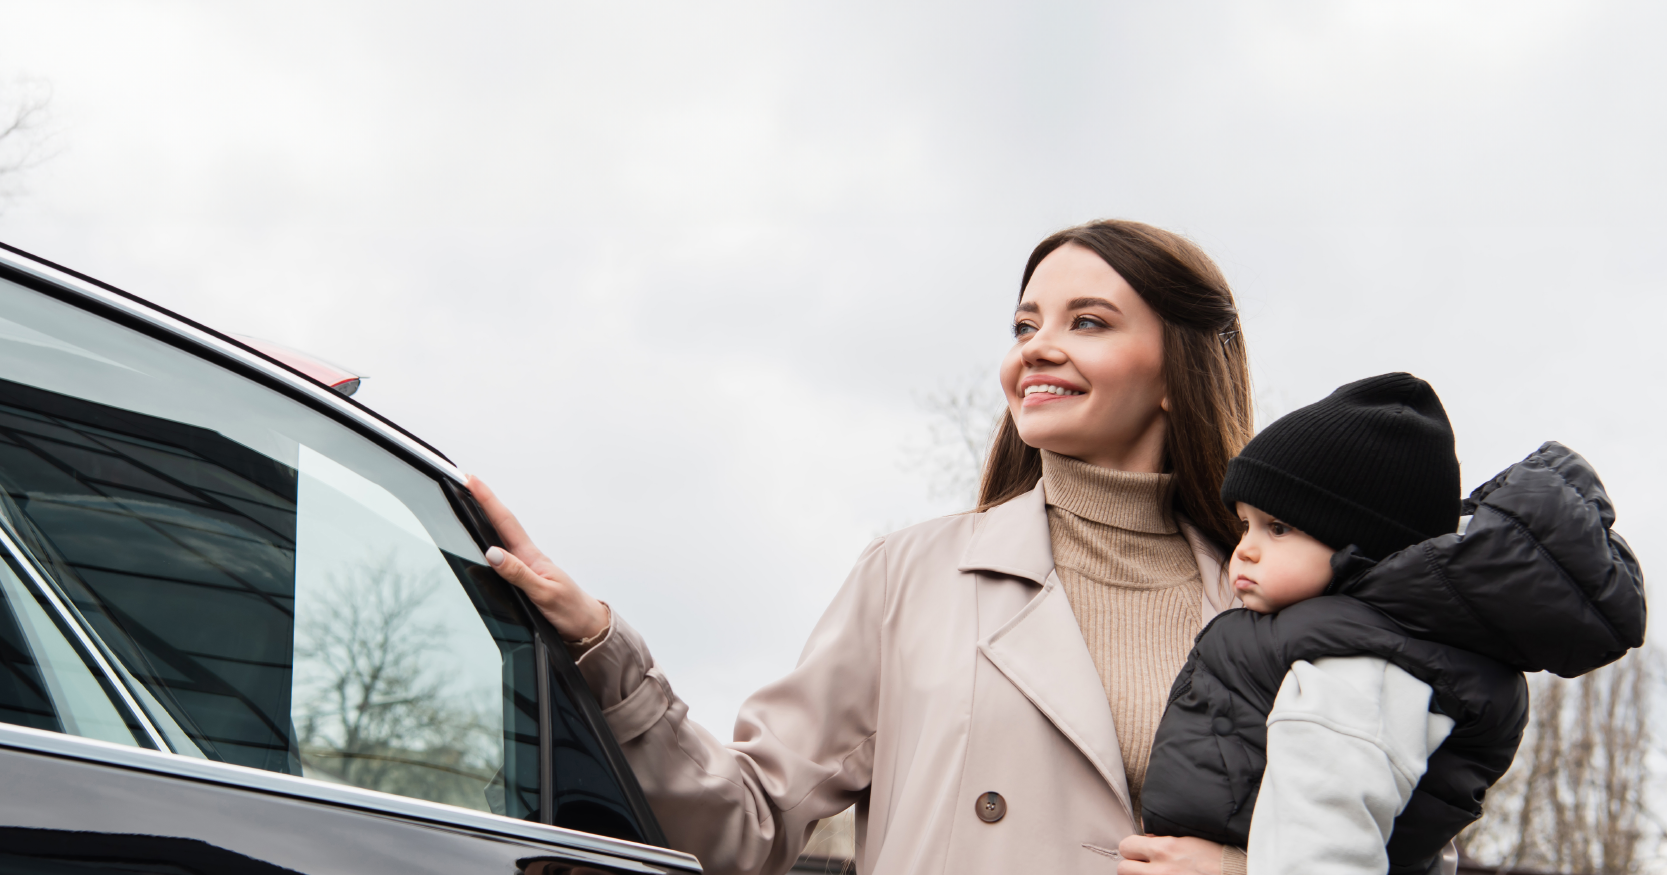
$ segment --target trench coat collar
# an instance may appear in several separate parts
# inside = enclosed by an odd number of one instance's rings
[[[1042,590],[1025,607],[978,645],[978,649],[1072,742],[1100,775],[1137,824],[1140,814],[1133,811],[1114,721],[1101,680],[1054,567],[1043,486],[1040,482],[1032,491],[985,512],[960,563],[959,571],[994,573],[1040,585]],[[1239,605],[1222,573],[1221,556],[1189,521],[1177,519],[1198,562],[1203,584],[1202,623],[1208,623],[1218,612]]]
[[[1032,490],[980,514],[974,533],[958,568],[962,572],[990,572],[1019,578],[1041,585],[1054,568],[1043,484],[1039,482]]]
[[[1022,579],[1042,586],[1054,569],[1054,564],[1043,482],[1039,482],[1031,491],[978,515],[974,533],[958,567],[961,572],[989,572]],[[1177,514],[1177,522],[1197,561],[1203,585],[1202,623],[1207,624],[1216,614],[1241,605],[1225,577],[1224,557],[1189,520]]]

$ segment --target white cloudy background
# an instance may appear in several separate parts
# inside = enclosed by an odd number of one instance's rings
[[[1407,369],[1434,382],[1454,419],[1468,488],[1551,437],[1584,451],[1604,474],[1647,569],[1667,558],[1663,402],[1667,205],[1667,6],[1600,2],[986,3],[170,3],[0,2],[0,96],[26,76],[52,86],[51,153],[0,217],[0,237],[223,329],[270,338],[367,371],[361,400],[425,437],[506,496],[549,552],[644,631],[697,717],[722,734],[745,693],[789,668],[808,629],[866,541],[889,528],[959,509],[909,466],[929,427],[918,396],[991,366],[1004,349],[1017,280],[1030,246],[1056,228],[1099,216],[1134,217],[1190,234],[1221,262],[1239,294],[1265,420],[1363,375]]]

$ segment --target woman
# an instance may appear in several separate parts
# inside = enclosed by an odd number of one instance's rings
[[[986,463],[978,511],[919,524],[871,543],[815,628],[796,669],[745,702],[728,745],[693,723],[637,632],[542,555],[504,506],[476,479],[470,486],[507,544],[487,554],[503,578],[523,589],[570,644],[673,847],[698,855],[709,873],[778,873],[790,867],[817,821],[856,804],[859,871],[870,873],[1121,872],[1125,875],[1217,872],[1223,849],[1198,839],[1155,839],[1134,835],[1147,757],[1169,687],[1201,625],[1233,602],[1219,569],[1225,546],[1237,540],[1236,522],[1217,496],[1227,464],[1252,432],[1247,361],[1234,302],[1223,275],[1199,249],[1177,235],[1134,222],[1103,221],[1061,231],[1039,244],[1026,266],[1013,325],[1015,341],[999,372],[1009,407]]]

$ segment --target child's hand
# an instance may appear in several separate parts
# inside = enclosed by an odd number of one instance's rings
[[[1165,837],[1145,835],[1131,835],[1120,842],[1119,849],[1122,859],[1117,868],[1118,875],[1219,875],[1223,846],[1206,840],[1192,837]]]

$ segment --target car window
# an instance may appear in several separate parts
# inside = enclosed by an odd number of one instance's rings
[[[551,671],[552,733],[553,768],[557,779],[553,792],[554,823],[565,827],[638,841],[646,841],[606,765],[606,759],[596,736],[587,726],[584,713],[575,700],[575,687],[583,681],[569,663],[567,672]]]
[[[93,631],[152,723],[177,753],[540,820],[538,692],[533,637],[524,614],[489,569],[436,481],[358,433],[299,402],[160,341],[9,282],[0,281],[0,510],[80,622]]]
[[[0,721],[136,746],[136,726],[113,701],[100,675],[90,668],[52,611],[42,604],[7,557],[0,557]]]

